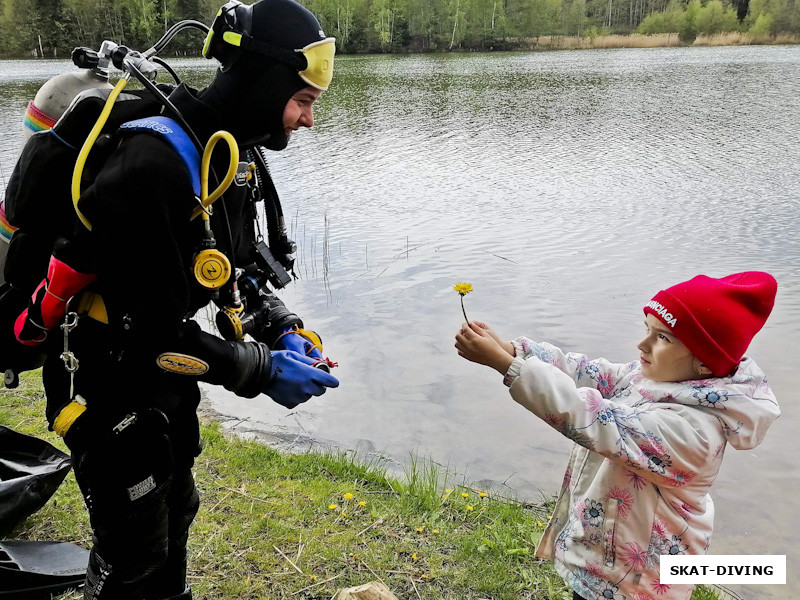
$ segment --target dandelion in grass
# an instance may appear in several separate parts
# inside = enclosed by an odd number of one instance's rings
[[[366,506],[366,502],[364,501],[359,501],[358,503],[358,507],[359,506],[363,507]]]
[[[339,507],[335,504],[332,504],[328,506],[329,510],[335,510]]]
[[[349,500],[353,498],[354,497],[353,494],[348,492],[343,495],[343,497],[345,500]]]
[[[464,498],[468,498],[469,497],[469,493],[465,492],[460,495]]]
[[[439,532],[439,530],[438,529],[434,529],[431,531],[435,534],[438,534]]]
[[[481,498],[485,498],[486,497],[486,493],[484,492],[480,492],[479,495]]]
[[[475,510],[474,509],[474,507],[470,505],[469,504],[466,508],[466,510],[471,511]]]
[[[466,294],[473,291],[472,285],[468,283],[456,283],[453,288],[453,289],[459,293],[461,302],[462,312],[466,321],[466,322],[470,322],[467,316],[464,308],[463,299]]]

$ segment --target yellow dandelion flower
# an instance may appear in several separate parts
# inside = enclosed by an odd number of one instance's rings
[[[439,532],[439,530],[438,529],[434,529],[431,531],[435,534],[438,534]]]
[[[467,506],[466,508],[468,511],[472,511],[474,510],[473,506],[469,505],[471,506]]]
[[[456,292],[457,291],[460,297],[462,312],[466,321],[469,322],[465,312],[463,299],[466,294],[473,291],[472,285],[468,283],[456,283],[453,288]]]
[[[331,510],[335,510],[339,507],[335,504],[330,504],[328,508]]]
[[[542,527],[544,526],[542,522],[537,520],[536,523],[538,527]]]
[[[316,581],[317,579],[318,578],[314,575],[311,575],[310,578],[312,581]]]
[[[479,495],[481,498],[485,498],[486,497],[486,493],[484,492],[480,492]]]
[[[348,492],[343,495],[343,497],[345,500],[349,500],[353,498],[353,494]]]
[[[485,527],[488,529],[493,529],[493,526],[488,524]]]
[[[412,555],[412,559],[415,561],[419,560],[418,559],[418,557],[416,553],[413,553]]]
[[[366,502],[364,501],[360,501],[359,500],[358,505],[364,507],[362,506],[366,506]]]
[[[468,498],[469,497],[469,493],[464,492],[460,495],[464,498]]]
[[[422,533],[424,531],[424,527],[420,527],[416,528],[416,531]]]
[[[452,492],[452,489],[449,489],[449,488],[445,490],[445,493],[448,494]]]
[[[348,516],[347,515],[344,511],[342,513],[341,511],[341,516],[344,517]]]

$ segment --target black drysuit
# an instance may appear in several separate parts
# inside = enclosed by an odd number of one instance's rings
[[[190,318],[211,300],[211,293],[197,283],[192,273],[192,258],[200,249],[203,230],[202,220],[188,218],[197,204],[185,163],[166,141],[150,133],[126,133],[90,187],[83,192],[79,206],[92,225],[92,232],[81,236],[98,278],[94,287],[106,304],[109,324],[103,324],[84,315],[69,336],[69,347],[79,361],[73,391],[85,398],[87,409],[64,436],[71,450],[76,475],[90,514],[94,537],[85,598],[127,600],[168,598],[184,592],[188,530],[199,505],[191,469],[201,447],[196,412],[200,398],[198,378],[240,392],[242,374],[237,345],[202,331]],[[239,268],[249,264],[248,249],[255,236],[255,210],[248,185],[234,186],[215,204],[211,222],[218,246]],[[50,423],[70,399],[70,379],[59,356],[60,342],[53,344],[43,371]],[[204,143],[216,128],[217,115],[182,85],[170,96]],[[210,366],[204,375],[170,373],[157,366],[156,358],[167,351],[200,358]],[[222,142],[212,163],[221,179],[230,160]],[[253,373],[244,378],[264,381],[264,374]],[[254,388],[251,381],[249,396],[264,390]],[[239,382],[231,380],[238,371]]]

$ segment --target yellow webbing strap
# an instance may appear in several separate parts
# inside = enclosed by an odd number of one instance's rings
[[[292,333],[298,334],[304,337],[314,345],[306,352],[307,356],[316,347],[322,354],[323,350],[321,339],[315,331],[301,329],[295,325],[291,330],[286,331],[276,338],[276,342],[286,335]]]
[[[81,414],[86,411],[86,407],[81,396],[76,396],[76,400],[74,400],[61,410],[54,422],[53,428],[57,435],[63,438],[69,429]]]
[[[87,316],[99,322],[106,324],[109,322],[106,308],[102,296],[92,291],[84,291],[80,298],[77,309],[77,314]]]

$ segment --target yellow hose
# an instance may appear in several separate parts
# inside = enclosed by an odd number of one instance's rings
[[[209,219],[206,209],[228,189],[236,174],[239,160],[239,149],[234,137],[226,131],[219,131],[211,136],[204,150],[201,166],[201,207],[195,208],[191,216],[192,220],[202,213],[204,221]],[[129,74],[125,73],[110,93],[101,113],[85,141],[79,153],[73,172],[71,188],[73,205],[77,215],[87,229],[92,230],[92,224],[79,209],[78,205],[81,194],[81,181],[87,158],[95,142],[107,120],[117,98],[128,82]],[[222,183],[209,196],[208,191],[208,180],[211,154],[216,143],[223,138],[229,145],[231,159],[228,171]]]
[[[193,219],[200,215],[207,221],[209,217],[206,209],[227,190],[235,177],[239,161],[239,150],[235,138],[228,131],[218,131],[211,136],[205,147],[201,164],[201,202],[202,208],[198,207],[193,210],[191,217]],[[218,187],[209,195],[208,190],[208,183],[211,157],[215,144],[223,138],[229,146],[230,158],[229,167],[225,177]]]
[[[129,74],[126,73],[119,81],[113,89],[110,94],[99,117],[84,143],[79,153],[73,172],[72,183],[71,188],[73,205],[77,215],[83,224],[91,231],[92,225],[79,209],[78,204],[81,193],[81,180],[87,158],[91,149],[105,124],[117,98],[128,82]]]

